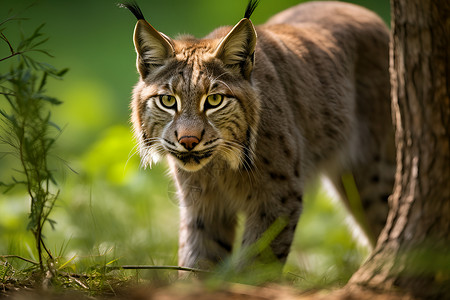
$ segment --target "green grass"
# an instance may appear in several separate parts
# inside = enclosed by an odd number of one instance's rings
[[[110,281],[119,282],[123,281],[158,282],[170,283],[176,279],[176,271],[146,270],[130,270],[111,273],[101,272],[104,266],[137,265],[177,265],[177,248],[178,214],[176,204],[171,200],[170,181],[164,174],[166,166],[158,165],[155,169],[143,171],[133,167],[136,162],[130,161],[126,168],[132,167],[134,171],[125,171],[112,184],[110,180],[98,180],[98,176],[93,184],[88,178],[93,174],[80,174],[74,177],[76,182],[66,179],[65,186],[71,187],[62,194],[77,195],[71,202],[63,201],[55,211],[53,217],[58,223],[55,230],[46,229],[46,239],[57,259],[56,265],[62,272],[84,274],[83,280],[93,276],[96,280],[90,280],[89,290],[102,291],[105,283]],[[343,208],[327,198],[323,190],[319,189],[312,190],[305,198],[305,207],[281,282],[292,284],[302,289],[316,288],[345,284],[367,254],[367,250],[354,241],[345,223],[345,213]],[[227,280],[249,284],[257,284],[280,279],[269,266],[260,266],[237,276],[230,270],[218,269],[218,275],[212,275],[209,282],[221,282]],[[33,258],[28,248],[16,242],[9,242],[9,249],[0,251],[0,253],[16,253],[23,256]],[[109,167],[115,169],[113,164],[94,170],[107,177]],[[7,260],[19,270],[25,267],[27,263]],[[67,286],[83,289],[78,283],[68,280]],[[100,143],[106,145],[109,137],[108,133]],[[22,236],[26,237],[27,233],[23,231]]]
[[[133,154],[134,142],[129,129],[123,126],[113,126],[106,131],[72,166],[78,173],[67,173],[62,185],[61,200],[52,213],[52,217],[57,223],[54,230],[49,227],[45,228],[45,241],[56,258],[56,268],[61,272],[79,274],[85,277],[78,278],[90,291],[103,292],[108,285],[117,286],[124,281],[157,282],[173,282],[176,278],[176,271],[146,270],[127,270],[105,273],[103,266],[138,265],[177,265],[178,208],[174,199],[174,190],[170,179],[166,174],[166,164],[158,164],[150,170],[140,169],[138,156]],[[369,251],[354,240],[345,220],[346,211],[338,202],[330,200],[323,188],[316,185],[311,188],[304,198],[304,212],[299,223],[291,253],[285,266],[282,282],[306,289],[345,284]],[[32,247],[33,239],[25,227],[27,199],[18,193],[11,195],[1,195],[0,225],[2,229],[0,254],[15,254],[35,260],[36,256]],[[211,283],[229,280],[250,284],[260,284],[280,277],[273,274],[270,267],[261,266],[237,277],[230,272],[225,276],[222,268],[218,275],[211,277]],[[86,289],[72,279],[63,276],[61,286],[82,289]],[[23,270],[31,265],[16,259],[8,261],[15,270]]]

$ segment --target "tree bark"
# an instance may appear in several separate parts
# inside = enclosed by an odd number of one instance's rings
[[[441,299],[450,299],[450,109],[449,92],[450,70],[449,66],[450,14],[450,0],[391,0],[392,32],[390,52],[391,92],[393,117],[396,133],[397,161],[396,181],[393,192],[389,200],[390,208],[387,223],[371,256],[355,274],[350,281],[349,285],[387,290],[398,289],[410,292],[414,296]]]

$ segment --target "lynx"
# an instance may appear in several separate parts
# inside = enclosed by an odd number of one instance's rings
[[[134,89],[132,103],[132,122],[143,162],[148,165],[165,157],[168,161],[180,202],[179,265],[190,267],[208,267],[227,259],[233,248],[238,213],[245,213],[245,228],[242,240],[243,247],[253,245],[276,220],[284,226],[270,243],[271,259],[283,264],[287,258],[300,214],[305,186],[320,174],[327,175],[351,213],[354,208],[346,197],[341,179],[343,174],[353,174],[361,198],[367,234],[375,238],[383,227],[388,212],[387,199],[393,185],[395,158],[393,131],[391,124],[388,61],[388,29],[377,15],[356,5],[337,2],[313,2],[297,5],[274,16],[262,25],[255,27],[249,19],[259,1],[250,0],[243,19],[233,27],[220,27],[201,40],[187,34],[173,39],[153,28],[145,19],[137,4],[124,4],[137,18],[134,34],[134,43],[137,54],[137,67],[140,77]]]

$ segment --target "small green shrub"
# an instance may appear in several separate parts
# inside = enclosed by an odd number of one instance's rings
[[[40,48],[46,40],[43,36],[42,32],[43,25],[39,26],[30,36],[21,35],[19,44],[15,48],[5,34],[7,24],[17,24],[17,18],[9,18],[0,23],[0,38],[9,49],[9,55],[0,59],[1,68],[6,70],[5,64],[9,64],[9,71],[0,74],[0,94],[3,100],[0,104],[0,142],[6,147],[0,159],[11,158],[18,162],[18,169],[12,169],[10,182],[0,182],[0,186],[4,187],[5,193],[17,186],[25,189],[30,199],[30,206],[29,219],[27,228],[33,233],[38,254],[40,270],[44,272],[43,255],[44,250],[50,258],[53,258],[50,252],[46,247],[43,240],[43,225],[48,222],[53,228],[56,222],[49,217],[57,199],[59,192],[50,162],[55,141],[62,130],[51,121],[51,114],[49,105],[58,105],[62,102],[46,94],[46,84],[49,77],[61,79],[68,69],[58,70],[48,64],[36,60],[31,55],[34,51],[49,56],[48,52]]]

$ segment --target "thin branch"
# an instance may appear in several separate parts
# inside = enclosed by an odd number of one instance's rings
[[[9,258],[15,258],[20,259],[24,261],[28,262],[35,265],[39,265],[39,263],[29,259],[16,255],[1,255],[0,258],[8,259]]]
[[[68,277],[70,277],[68,278],[76,282],[78,285],[87,290],[89,290],[89,287],[84,284],[83,282],[78,279],[74,277],[69,275]]]
[[[14,96],[15,94],[14,93],[10,93],[0,92],[0,95],[10,96]]]
[[[46,51],[38,49],[27,49],[22,51],[14,52],[10,55],[6,57],[0,59],[0,62],[8,59],[18,55],[21,55],[28,52],[40,52],[45,54],[49,56],[52,56],[46,52]]]
[[[2,38],[8,45],[10,49],[10,51],[13,55],[15,52],[11,44],[4,34],[2,33],[0,33],[2,37]]]
[[[40,240],[41,244],[51,260],[55,259],[53,257],[53,256],[49,250],[46,246],[42,238],[42,235],[40,235]]]
[[[210,271],[205,270],[201,269],[193,268],[178,266],[160,266],[140,265],[123,265],[121,266],[106,266],[106,268],[113,270],[128,269],[139,270],[143,269],[148,270],[170,270],[187,271],[201,273],[210,273]]]
[[[12,54],[6,57],[0,59],[0,62],[6,60],[15,56],[23,54],[25,52],[13,52]]]

